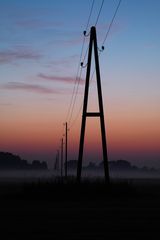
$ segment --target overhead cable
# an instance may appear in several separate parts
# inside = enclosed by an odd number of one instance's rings
[[[84,34],[82,46],[81,50],[80,57],[78,65],[77,72],[75,80],[73,89],[71,98],[69,106],[67,113],[67,115],[66,119],[71,119],[72,115],[73,108],[74,108],[73,106],[75,105],[76,97],[76,93],[78,93],[78,90],[76,90],[76,83],[79,88],[79,80],[81,77],[81,71],[83,70],[80,70],[82,58],[84,48],[85,40],[85,34]],[[87,32],[88,27],[90,22],[90,20],[92,13],[95,1],[96,0],[93,0],[91,6],[88,19],[87,22],[86,27],[84,32]],[[75,94],[75,98],[74,96]]]

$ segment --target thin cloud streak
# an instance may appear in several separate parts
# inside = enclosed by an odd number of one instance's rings
[[[3,64],[10,63],[14,62],[18,60],[39,60],[42,56],[42,55],[29,49],[21,48],[17,48],[19,49],[11,50],[6,50],[0,51],[0,64]]]
[[[17,20],[16,25],[23,28],[31,29],[29,30],[33,29],[50,28],[52,29],[56,27],[56,28],[64,25],[63,24],[62,22],[44,21],[37,19],[33,19],[31,20],[24,20],[18,21]]]
[[[34,84],[29,84],[17,82],[8,82],[7,84],[3,85],[2,89],[13,90],[21,90],[29,92],[41,93],[48,94],[59,94],[60,92],[56,90],[48,88],[49,87],[46,87]]]
[[[72,78],[74,77],[57,76],[53,75],[46,75],[42,73],[40,73],[39,72],[38,77],[44,80],[52,81],[61,82],[69,84],[74,84],[76,79],[76,77]],[[79,84],[83,85],[85,81],[81,78]]]

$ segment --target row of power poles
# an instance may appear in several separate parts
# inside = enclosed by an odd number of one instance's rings
[[[64,175],[66,179],[68,175],[67,167],[68,157],[68,129],[69,131],[67,121],[65,124],[64,122],[65,128],[65,134],[64,134],[61,140],[60,152],[58,149],[57,152],[56,159],[54,167],[55,170],[59,170],[60,167],[60,171],[61,179]],[[65,165],[64,162],[64,144],[65,146]],[[63,137],[65,137],[65,141],[64,142],[64,138]],[[59,167],[59,162],[60,162],[60,166]],[[65,172],[65,176],[64,174]],[[59,160],[60,158],[60,161]]]

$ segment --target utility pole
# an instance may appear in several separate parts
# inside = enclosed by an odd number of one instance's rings
[[[63,137],[61,140],[61,178],[63,178]]]
[[[59,170],[59,150],[57,150],[57,159],[56,170]]]
[[[109,184],[109,178],[108,159],[107,148],[106,137],[105,126],[104,117],[103,104],[101,86],[100,72],[99,65],[98,51],[97,42],[96,30],[95,26],[92,26],[90,32],[90,38],[88,55],[88,59],[86,77],[85,90],[84,95],[83,110],[81,128],[80,140],[79,151],[78,161],[77,172],[77,182],[81,181],[82,161],[83,156],[84,140],[85,134],[86,118],[89,117],[98,117],[100,118],[101,132],[102,142],[103,154],[104,168],[105,182]],[[88,99],[89,85],[90,75],[92,55],[92,50],[94,50],[95,66],[97,82],[98,99],[99,105],[99,112],[87,112]]]
[[[68,130],[67,121],[65,124],[65,138],[66,136],[65,145],[65,178],[67,178],[67,167],[68,153]]]
[[[57,170],[57,153],[56,155],[56,159],[54,165],[54,170]]]
[[[57,150],[56,159],[54,166],[54,170],[59,170],[59,150]]]

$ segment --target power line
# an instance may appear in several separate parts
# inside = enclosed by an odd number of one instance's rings
[[[104,50],[104,46],[103,46],[106,40],[107,39],[111,29],[116,16],[122,1],[123,0],[119,0],[118,4],[115,11],[110,23],[106,34],[104,39],[102,43],[102,50]],[[78,112],[77,112],[76,116],[73,121],[70,127],[73,127],[78,118],[83,106],[83,104],[81,104],[81,105]],[[104,0],[103,2],[102,0],[102,2],[99,13],[97,19],[95,26],[97,23],[99,18],[103,5]],[[95,67],[92,73],[91,78],[90,82],[91,81],[92,81],[95,71]],[[87,55],[88,49],[88,47],[83,60],[84,61]],[[99,53],[99,57],[101,55],[102,51]]]
[[[102,45],[103,46],[109,34],[113,23],[118,11],[121,4],[122,0],[119,0],[118,4],[115,11],[111,21],[109,25],[109,27],[104,39]]]
[[[71,109],[72,104],[74,95],[75,94],[75,90],[78,78],[80,66],[81,61],[83,53],[84,46],[85,42],[85,34],[84,34],[82,46],[81,50],[80,57],[78,65],[77,72],[75,80],[73,89],[71,99],[67,113],[67,115],[66,119],[70,118],[69,117],[69,116]],[[83,32],[86,32],[87,31],[89,24],[92,13],[95,0],[93,0],[92,3],[90,10],[89,16],[87,22],[85,30],[86,29],[87,30]]]
[[[73,89],[71,98],[69,106],[67,113],[67,115],[66,119],[68,119],[70,114],[72,104],[75,92],[77,82],[79,73],[80,65],[82,57],[83,51],[85,40],[85,38],[83,38],[83,41],[81,51],[80,58],[78,63],[77,72],[75,80]]]
[[[69,121],[68,119],[69,124],[69,126],[72,118],[72,117],[75,104],[78,92],[79,85],[81,80],[82,71],[82,67],[80,71],[80,76],[79,76],[76,90],[73,103],[70,116]]]
[[[78,118],[83,106],[83,100],[78,111],[73,121],[72,120],[72,124],[70,126],[71,129],[75,124]],[[94,71],[92,73],[90,81],[92,82],[93,77],[95,72],[95,68]],[[99,55],[100,57],[100,54]]]
[[[102,1],[99,11],[95,24],[95,27],[97,25],[101,12],[103,7],[104,1],[105,0],[102,0]]]
[[[94,26],[96,26],[98,22],[102,9],[103,8],[104,0],[102,0],[102,2],[98,13],[96,21]],[[84,57],[82,63],[84,63],[86,57],[88,52],[88,48],[90,47],[87,47]]]
[[[81,63],[82,59],[83,51],[84,51],[85,37],[89,36],[86,34],[89,24],[93,9],[95,1],[96,0],[93,0],[92,3],[88,19],[84,33],[84,34],[81,51],[80,55],[79,64],[78,62],[77,72],[74,85],[71,99],[67,115],[67,120],[69,117],[69,124],[71,129],[75,124],[78,118],[83,106],[83,103],[81,104],[79,109],[73,121],[71,122],[72,117],[78,92],[79,85],[81,80],[82,71],[82,67],[80,70],[80,66],[83,66],[83,63]],[[116,8],[110,23],[104,39],[102,43],[102,50],[100,50],[99,57],[101,54],[101,52],[104,48],[103,44],[104,45],[107,39],[111,29],[116,16],[122,1],[123,0],[119,0],[118,4]],[[96,26],[99,20],[100,15],[103,7],[104,1],[105,0],[102,0],[102,1],[97,17],[95,24],[95,26]],[[84,62],[87,56],[88,50],[88,46],[87,48],[83,58],[83,62]],[[95,69],[94,69],[91,76],[91,80],[89,81],[92,81],[95,71]],[[64,131],[64,128],[61,130]],[[63,133],[62,134],[63,136]]]
[[[94,4],[95,2],[95,0],[93,0],[92,3],[89,16],[88,19],[86,27],[85,31],[86,29],[86,33],[89,25],[89,24],[92,13]]]
[[[75,104],[78,92],[79,85],[81,78],[81,73],[82,73],[80,70],[80,76],[79,76],[76,90],[76,94],[75,91],[75,86],[74,88],[74,92],[73,96],[75,94],[74,100],[72,96],[73,105],[72,103],[69,105],[72,105],[72,109],[70,106],[70,110],[71,114],[70,112],[69,125],[72,117]],[[92,3],[92,4],[88,20],[87,24],[86,31],[84,31],[84,36],[88,36],[86,34],[88,26],[89,26],[89,23],[93,9],[94,3],[95,1],[93,0]],[[102,1],[98,14],[95,24],[95,27],[98,22],[103,6],[104,2],[104,0],[102,0]],[[87,55],[88,49],[87,47],[82,63],[81,61],[81,66],[83,66],[83,62],[84,62]],[[80,58],[80,62],[81,60],[83,58]],[[76,79],[77,81],[77,78]]]
[[[70,126],[71,129],[75,124],[78,118],[83,106],[83,102],[82,102],[78,111],[76,115],[76,116],[72,122],[72,124]]]

